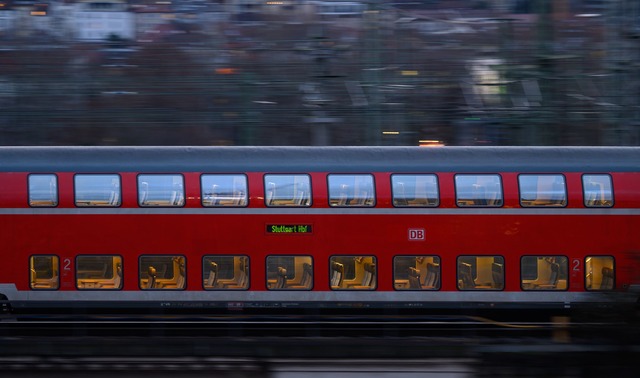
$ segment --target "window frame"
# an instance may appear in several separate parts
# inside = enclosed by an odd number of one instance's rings
[[[27,188],[28,196],[27,200],[30,207],[38,208],[57,207],[59,204],[59,182],[58,175],[54,173],[30,173],[27,177]],[[43,205],[34,204],[35,200],[33,198],[33,189],[35,189],[35,185],[31,182],[31,178],[38,176],[52,176],[54,185],[52,190],[51,185],[51,180],[49,186],[49,191],[55,190],[54,196],[51,199],[52,204],[41,204]]]
[[[314,260],[312,255],[308,255],[298,254],[294,255],[290,254],[273,254],[271,255],[267,255],[265,259],[265,287],[270,291],[280,291],[284,290],[299,291],[308,291],[313,289],[314,269]],[[295,272],[296,264],[296,258],[302,258],[301,267],[308,263],[304,260],[310,260],[311,278],[311,285],[303,287],[298,285],[288,286],[286,282],[288,274],[286,277],[285,275],[284,287],[280,288],[270,286],[269,281],[274,279],[270,277],[271,272],[269,270],[270,265],[269,258],[293,258],[292,264]],[[278,282],[279,269],[275,271],[276,277],[276,285]],[[304,267],[302,267],[302,273],[303,277],[299,278],[301,283],[304,278]],[[279,266],[284,264],[275,264]]]
[[[249,206],[249,184],[247,175],[244,173],[204,173],[200,175],[201,205],[202,206],[207,208],[228,207],[245,207]],[[236,204],[233,203],[229,204],[224,203],[216,204],[210,204],[215,201],[214,199],[210,200],[209,203],[206,202],[207,192],[204,185],[206,179],[211,177],[227,177],[231,179],[232,183],[231,189],[232,195],[230,200],[232,201],[241,200]],[[244,193],[242,197],[236,198],[234,194],[235,190],[234,191],[235,180],[242,177],[244,186],[243,187]],[[213,189],[211,190],[210,197],[214,197]],[[215,185],[217,184],[213,183],[211,184]]]
[[[329,256],[329,286],[332,291],[376,291],[378,288],[378,283],[379,273],[378,260],[377,256],[372,254],[360,255],[352,255],[354,254],[345,255],[339,254],[341,255],[333,255]],[[359,278],[355,272],[357,259],[371,258],[371,263],[363,263],[363,270],[366,264],[374,264],[374,271],[371,278],[370,286],[357,285],[357,284],[345,286],[344,281],[347,280],[346,274],[343,270],[343,275],[340,280],[340,284],[337,288],[332,285],[333,267],[334,258],[352,258],[354,261],[354,272],[355,276],[349,281]],[[364,272],[363,276],[367,274]],[[344,266],[344,263],[340,263]]]
[[[394,290],[401,291],[440,291],[442,287],[442,258],[438,255],[424,255],[395,255],[393,258],[393,284]],[[411,274],[407,272],[407,287],[405,288],[396,286],[398,285],[397,281],[405,281],[401,278],[397,278],[396,271],[396,262],[398,258],[413,258],[418,263],[422,264],[422,261],[418,261],[418,259],[431,258],[434,264],[438,264],[438,270],[437,285],[431,288],[427,287],[422,287],[422,273],[418,271],[420,288],[411,288],[411,284],[409,276]],[[427,281],[428,270],[424,275],[424,281]],[[427,269],[429,263],[425,264],[425,268]]]
[[[583,275],[583,282],[585,291],[590,292],[608,292],[615,291],[617,282],[616,278],[617,272],[617,266],[615,256],[611,255],[601,254],[594,254],[592,255],[586,255],[583,261],[584,270]],[[612,282],[612,288],[608,289],[593,288],[589,288],[588,283],[588,277],[589,273],[587,268],[588,260],[593,258],[602,259],[606,258],[611,260],[612,266],[612,275],[613,273]],[[602,286],[602,279],[600,283]]]
[[[99,291],[108,290],[112,291],[117,290],[122,290],[124,282],[124,266],[123,259],[122,255],[114,254],[113,255],[107,254],[80,254],[75,256],[74,266],[75,270],[74,274],[75,284],[76,289],[81,291],[90,290],[97,290]],[[119,261],[115,262],[112,259],[112,264],[118,265],[119,264],[121,268],[121,274],[122,274],[120,278],[119,287],[115,287],[117,271],[113,270],[113,275],[111,279],[107,278],[79,278],[78,275],[80,271],[79,266],[79,258],[85,258],[87,257],[106,257],[119,258]],[[114,283],[114,288],[90,287],[84,287],[82,288],[78,286],[79,280],[99,280],[107,282],[112,279]]]
[[[187,268],[187,262],[186,255],[176,254],[143,254],[138,257],[138,270],[137,274],[138,278],[138,286],[140,290],[147,291],[183,291],[187,289],[187,279],[188,275]],[[142,262],[144,258],[170,258],[172,263],[173,277],[170,279],[176,278],[176,287],[154,287],[150,288],[142,286],[143,279],[141,269],[144,265]],[[183,275],[179,272],[176,273],[175,268],[173,264],[175,258],[183,262],[184,271]],[[182,287],[178,287],[179,278],[176,274],[183,276],[183,281]],[[166,280],[166,283],[172,282],[164,278],[155,277],[156,281],[154,285],[158,284],[158,279]],[[180,269],[180,263],[178,260],[178,269]]]
[[[102,207],[120,207],[122,204],[122,179],[119,173],[74,173],[73,185],[74,205],[77,207],[85,208]],[[93,176],[94,177],[111,178],[111,188],[102,187],[98,190],[106,192],[111,190],[110,199],[106,202],[95,199],[90,199],[79,201],[79,193],[83,193],[79,191],[78,178],[85,179]],[[117,179],[117,185],[114,187],[113,179]],[[91,193],[88,189],[86,192]]]
[[[609,208],[614,207],[615,203],[615,193],[614,189],[613,178],[611,174],[605,173],[583,173],[581,176],[582,191],[583,199],[583,205],[588,208]],[[609,183],[610,204],[608,205],[589,205],[587,202],[587,190],[585,184],[585,178],[589,176],[597,176],[608,177],[609,180],[608,185]],[[607,189],[603,189],[603,193],[604,191]],[[607,201],[605,199],[601,201]]]
[[[567,180],[565,175],[561,173],[521,173],[517,175],[519,206],[525,208],[564,208],[568,206],[569,202],[568,189],[567,184]],[[540,192],[536,189],[535,193],[536,195],[536,199],[530,200],[523,198],[523,186],[521,182],[521,177],[534,177],[532,176],[539,177],[543,176],[552,177],[554,176],[561,177],[563,181],[563,198],[564,202],[561,204],[526,204],[522,201],[532,202],[539,201],[537,197]],[[548,200],[543,200],[550,202],[555,200],[550,199]]]
[[[327,176],[327,199],[329,207],[334,208],[348,208],[352,207],[361,208],[369,208],[376,207],[377,201],[376,179],[374,175],[370,173],[357,173],[353,174],[349,173],[329,173]],[[372,193],[371,195],[363,198],[355,195],[355,186],[358,178],[363,178],[365,177],[370,178],[370,183],[366,183],[366,185],[371,185]],[[354,188],[352,189],[345,188],[345,190],[353,191],[354,195],[350,197],[343,191],[342,187],[348,184],[340,184],[340,189],[333,186],[331,181],[335,176],[336,180],[339,177],[349,177],[353,178],[353,182]],[[353,201],[353,200],[362,201],[362,203],[354,204],[349,204],[346,202]],[[344,203],[340,203],[342,199],[342,194],[345,194]],[[336,190],[340,192],[337,197],[334,197]],[[367,205],[368,199],[371,199],[371,203]],[[337,201],[337,203],[333,203],[333,201]]]
[[[185,178],[183,174],[179,173],[139,173],[136,178],[137,192],[137,203],[139,207],[150,208],[178,208],[186,206],[186,195]],[[171,204],[173,199],[169,199],[168,201],[162,200],[156,200],[157,204],[151,203],[150,205],[140,200],[144,197],[143,194],[142,184],[146,183],[149,187],[149,183],[145,181],[141,181],[143,177],[148,177],[146,176],[159,177],[164,176],[168,178],[171,177],[174,179],[178,176],[182,182],[177,184],[181,186],[181,202],[178,204]],[[164,198],[166,194],[176,190],[171,189],[164,192],[164,190],[160,191],[163,195],[162,198]],[[152,191],[151,188],[147,188],[147,194]],[[173,181],[172,186],[176,185],[176,181]],[[168,196],[172,197],[173,193]]]
[[[506,288],[506,266],[504,256],[500,255],[458,255],[456,258],[456,287],[458,291],[504,291]],[[498,264],[502,265],[502,288],[486,287],[486,285],[474,283],[478,278],[477,258],[493,258],[494,260],[492,264]],[[476,258],[475,267],[475,279],[473,275],[473,265],[463,262],[467,265],[470,265],[471,273],[470,279],[473,281],[474,287],[470,288],[461,287],[460,284],[461,280],[464,285],[464,278],[462,278],[460,268],[461,262],[460,260],[466,258]],[[499,258],[503,261],[500,263],[496,263],[494,259]]]
[[[504,187],[502,175],[498,173],[458,173],[454,175],[454,180],[455,202],[457,207],[462,208],[499,208],[504,206]],[[460,176],[460,178],[467,177],[474,177],[478,178],[483,177],[494,177],[498,179],[496,184],[498,185],[500,190],[498,198],[494,199],[494,201],[499,201],[499,204],[461,204],[461,201],[490,201],[491,199],[485,195],[483,199],[467,198],[460,198],[460,188],[466,188],[461,185],[457,181]],[[465,189],[464,193],[471,190]],[[473,186],[478,184],[472,184]]]
[[[263,186],[265,195],[264,198],[264,203],[266,207],[272,207],[276,208],[285,207],[298,207],[302,208],[311,207],[313,202],[312,189],[312,182],[311,175],[307,173],[265,173],[263,176]],[[274,181],[279,181],[272,177],[278,177],[283,178],[290,177],[292,180],[292,189],[293,197],[273,198],[269,199],[269,193],[272,189],[270,187],[272,183],[275,186],[273,190],[277,191],[278,187],[282,188],[282,186],[278,186]],[[300,177],[306,177],[306,182],[301,184],[305,185],[308,192],[302,199],[303,204],[296,203],[297,199],[296,198],[297,194],[296,189],[296,180]],[[269,203],[273,201],[286,201],[282,203]],[[273,180],[269,180],[270,177]]]
[[[520,286],[521,290],[529,292],[546,291],[552,292],[561,291],[567,291],[569,288],[569,260],[568,256],[564,255],[541,254],[541,255],[528,254],[520,256]],[[558,264],[558,269],[562,269],[563,265],[565,267],[565,271],[558,270],[558,276],[555,283],[556,287],[545,288],[544,286],[551,286],[551,284],[547,283],[540,285],[543,288],[527,287],[526,288],[523,276],[523,260],[526,258],[536,258],[536,264],[539,258],[543,259],[554,258],[556,259],[561,258],[565,260],[565,264],[554,261],[554,263]],[[563,273],[564,273],[565,287],[557,288],[558,282],[562,280]],[[538,274],[537,265],[536,266],[536,271]],[[538,280],[537,276],[534,281]]]
[[[251,267],[250,256],[245,254],[204,254],[201,259],[202,289],[206,291],[245,291],[250,289],[251,284],[250,265]],[[217,287],[220,276],[219,272],[216,273],[215,284],[213,287],[208,288],[205,282],[209,277],[205,273],[206,261],[215,258],[229,258],[229,257],[233,258],[234,275],[231,279],[235,279],[235,258],[245,259],[246,265],[244,275],[246,277],[240,277],[239,280],[246,279],[245,287],[234,286],[236,287]],[[228,281],[227,284],[228,284],[234,281]],[[224,280],[227,278],[221,278]]]
[[[33,254],[29,256],[29,290],[46,291],[54,291],[60,289],[60,256],[53,254]],[[49,257],[55,260],[51,260],[52,268],[52,273],[51,280],[53,281],[55,277],[55,287],[47,287],[43,288],[33,287],[37,279],[37,271],[35,268],[35,257]],[[55,274],[57,267],[57,275],[53,275]],[[34,277],[31,277],[31,274],[34,274]]]
[[[394,207],[401,208],[423,208],[439,207],[440,203],[440,195],[439,178],[437,174],[433,173],[407,174],[403,173],[395,173],[390,175],[391,193],[391,202]],[[396,183],[394,181],[395,178],[400,176],[411,177],[416,181],[418,177],[433,177],[435,180],[435,204],[431,204],[429,203],[433,198],[428,197],[420,198],[420,200],[425,200],[426,204],[419,204],[411,205],[413,204],[402,205],[397,203],[397,201],[402,200],[407,201],[407,198],[396,198],[396,188],[397,184],[401,184],[400,182]],[[416,191],[417,184],[414,188],[413,193],[418,192]],[[418,201],[417,196],[414,196],[414,201]]]

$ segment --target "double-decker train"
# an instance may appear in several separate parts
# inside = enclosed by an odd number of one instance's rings
[[[597,307],[637,302],[640,289],[640,148],[553,147],[437,147],[6,147],[0,149],[0,294],[6,310],[23,311],[47,308],[209,309],[214,310],[262,309],[422,309],[499,308],[511,309]]]

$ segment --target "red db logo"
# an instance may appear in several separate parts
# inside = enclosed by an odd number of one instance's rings
[[[411,240],[425,240],[425,230],[423,229],[409,229],[408,232],[408,239]]]

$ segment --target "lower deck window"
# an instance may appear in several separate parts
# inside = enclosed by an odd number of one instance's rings
[[[615,288],[615,273],[614,258],[611,256],[590,256],[585,259],[585,271],[586,289],[598,291],[605,290],[611,290]]]
[[[58,256],[52,255],[37,255],[35,256],[31,256],[30,261],[30,289],[59,289],[59,260]]]
[[[139,262],[139,282],[140,288],[144,290],[149,289],[163,289],[167,290],[185,289],[186,273],[185,256],[158,255],[154,256],[146,255],[148,256],[141,256]]]
[[[205,290],[245,290],[249,288],[249,260],[248,256],[240,255],[207,255],[203,257],[203,286]]]
[[[521,260],[521,285],[523,290],[566,290],[568,286],[567,282],[568,272],[568,259],[564,256],[524,256]]]
[[[373,256],[334,256],[330,258],[330,284],[332,290],[374,290],[376,287],[376,275],[377,277],[376,258]]]
[[[437,256],[396,256],[394,259],[394,288],[398,290],[438,290],[440,287],[440,258]]]
[[[85,255],[76,257],[76,285],[78,289],[120,289],[122,286],[122,258],[119,256],[101,256]]]
[[[311,256],[269,256],[267,259],[267,288],[270,290],[311,290],[313,282],[313,268]]]
[[[500,256],[459,256],[457,263],[458,289],[463,290],[500,290],[504,289],[504,258]]]

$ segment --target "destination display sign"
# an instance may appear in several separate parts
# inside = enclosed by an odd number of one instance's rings
[[[312,224],[266,224],[266,232],[270,234],[307,234],[312,233]]]

